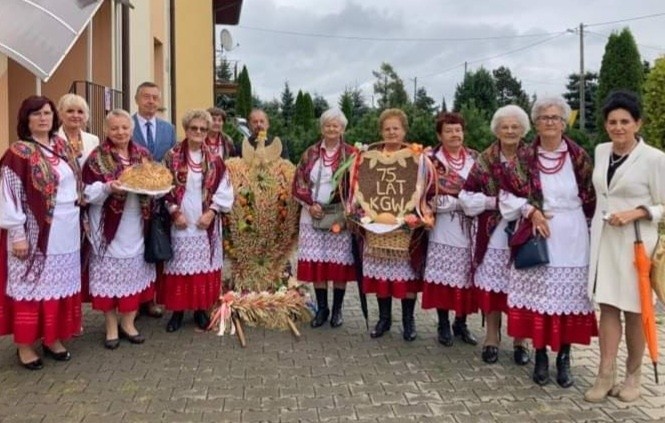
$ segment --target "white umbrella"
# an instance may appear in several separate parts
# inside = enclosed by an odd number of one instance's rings
[[[48,81],[88,24],[104,0],[1,0],[0,5],[0,16],[2,16],[2,25],[0,25],[0,52],[11,58],[23,66],[44,82]]]

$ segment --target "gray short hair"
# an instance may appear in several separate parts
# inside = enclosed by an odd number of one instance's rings
[[[193,109],[186,112],[183,116],[181,120],[182,125],[184,130],[187,130],[190,124],[193,120],[198,119],[206,121],[208,128],[212,125],[212,116],[207,110],[203,109]]]
[[[571,112],[571,108],[564,99],[560,96],[553,96],[551,97],[538,98],[534,103],[531,110],[531,118],[534,123],[540,115],[541,111],[546,108],[551,107],[557,107],[560,111],[565,124],[566,123]]]
[[[507,105],[497,109],[493,116],[490,125],[493,133],[497,135],[498,128],[503,119],[511,117],[517,119],[523,130],[521,137],[523,137],[530,129],[530,124],[528,115],[522,108],[516,105]]]
[[[89,107],[86,101],[82,96],[75,94],[71,93],[67,93],[60,98],[58,102],[57,109],[59,115],[61,119],[67,109],[75,107],[76,108],[80,108],[84,113],[84,124],[88,122],[89,118]]]
[[[319,121],[320,121],[320,127],[323,128],[324,124],[329,121],[333,120],[337,120],[341,125],[344,130],[348,123],[348,121],[344,113],[340,109],[336,108],[330,108],[321,114]]]
[[[106,117],[105,118],[105,126],[107,130],[108,128],[108,122],[109,122],[111,118],[117,117],[121,117],[127,119],[130,123],[130,130],[133,131],[134,127],[134,120],[130,114],[126,111],[124,109],[116,108],[107,113]]]

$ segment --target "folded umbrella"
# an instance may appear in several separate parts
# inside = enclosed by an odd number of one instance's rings
[[[634,243],[634,251],[635,259],[634,264],[636,268],[638,276],[638,284],[640,296],[641,312],[641,318],[645,339],[654,370],[655,382],[658,383],[658,373],[657,369],[658,357],[658,344],[653,297],[653,292],[651,286],[650,277],[651,261],[645,250],[645,248],[640,236],[639,222],[635,220],[634,225],[636,239]]]

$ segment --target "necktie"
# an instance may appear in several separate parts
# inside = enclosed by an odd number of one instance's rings
[[[148,150],[152,153],[154,153],[154,139],[151,127],[152,123],[148,120],[145,125],[146,127],[146,139]]]

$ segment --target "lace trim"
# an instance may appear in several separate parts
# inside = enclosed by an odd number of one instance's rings
[[[411,281],[420,279],[413,270],[408,260],[394,260],[378,258],[366,255],[363,258],[363,275],[366,277],[391,281]]]
[[[215,237],[213,242],[215,242],[212,263],[210,259],[211,249],[207,233],[204,232],[189,236],[172,237],[173,258],[164,264],[164,274],[185,275],[192,275],[202,273],[207,273],[221,269],[223,261],[221,245],[219,238]]]
[[[347,230],[337,234],[331,232],[314,229],[311,224],[301,223],[300,228],[298,246],[298,261],[320,262],[325,263],[332,263],[346,265],[352,265],[354,261],[351,248],[351,235]]]
[[[482,263],[478,267],[475,274],[474,281],[475,286],[482,290],[497,293],[508,293],[510,278],[511,266],[509,265],[510,255],[510,250],[506,249],[498,249],[488,248]]]
[[[78,250],[72,253],[52,255],[46,255],[44,262],[44,267],[38,279],[36,279],[33,269],[26,277],[27,260],[20,260],[12,255],[8,255],[8,278],[6,290],[6,294],[13,299],[21,301],[44,300],[50,300],[68,297],[80,292],[81,286],[81,269],[80,254]]]
[[[588,267],[559,267],[541,266],[536,268],[524,270],[512,269],[508,298],[509,307],[523,308],[540,313],[552,315],[587,314],[595,310],[587,295],[587,281]]]
[[[471,251],[470,247],[465,248],[430,242],[428,248],[424,280],[429,283],[441,284],[457,288],[469,288],[473,285],[470,276],[471,267],[470,259]]]
[[[90,291],[91,295],[96,297],[117,298],[133,295],[143,291],[155,280],[156,276],[154,264],[146,263],[143,258],[143,254],[128,258],[101,257],[95,254],[91,254],[90,265]]]

